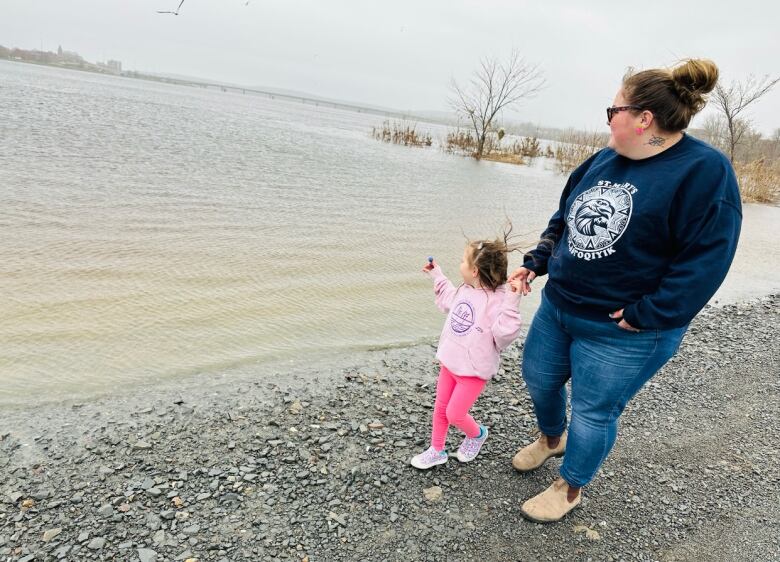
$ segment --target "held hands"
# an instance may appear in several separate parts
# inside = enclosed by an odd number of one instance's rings
[[[508,282],[513,292],[521,292],[523,296],[525,296],[532,291],[530,284],[536,276],[534,272],[524,267],[520,267],[513,272],[508,278]]]
[[[521,292],[522,294],[523,288],[523,282],[516,278],[508,282],[512,292]]]
[[[630,325],[623,317],[623,313],[624,309],[619,310],[614,312],[609,315],[613,320],[621,319],[617,326],[628,331],[635,332],[639,332],[640,330]]]

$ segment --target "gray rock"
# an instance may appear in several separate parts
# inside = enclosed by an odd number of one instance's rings
[[[345,517],[336,513],[332,511],[331,510],[328,514],[328,518],[334,521],[340,525],[341,527],[345,527],[347,526],[347,522]]]
[[[30,496],[36,500],[42,500],[47,499],[52,496],[52,491],[47,488],[40,488],[32,493]]]
[[[166,520],[166,517],[162,514],[159,516],[155,514],[151,513],[146,516],[146,525],[150,530],[155,531],[159,530],[162,525],[161,517]],[[172,509],[170,519],[173,519],[173,513]]]
[[[158,556],[156,551],[149,549],[143,548],[139,548],[137,551],[139,562],[156,562]]]
[[[103,549],[106,544],[106,539],[102,537],[96,537],[87,544],[87,548],[91,550],[99,550]]]
[[[49,542],[58,536],[62,532],[62,528],[54,528],[52,529],[46,530],[43,534],[42,540],[45,542]]]

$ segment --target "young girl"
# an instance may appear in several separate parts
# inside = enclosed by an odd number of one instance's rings
[[[486,384],[497,373],[500,351],[504,349],[520,334],[521,321],[518,308],[522,285],[517,280],[507,284],[507,254],[517,248],[508,246],[508,231],[503,239],[471,242],[466,245],[460,267],[463,283],[456,288],[432,260],[423,269],[433,280],[437,306],[443,312],[448,313],[441,335],[436,356],[441,366],[437,386],[432,428],[431,447],[411,459],[412,467],[426,469],[447,462],[449,456],[445,450],[445,440],[450,424],[454,425],[466,435],[456,454],[459,461],[467,463],[476,457],[488,436],[488,428],[477,424],[468,412]]]

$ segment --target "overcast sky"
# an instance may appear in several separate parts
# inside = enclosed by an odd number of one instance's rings
[[[248,0],[185,0],[179,16],[157,15],[156,10],[174,9],[180,0],[3,0],[0,9],[0,44],[13,47],[75,50],[88,60],[119,59],[126,69],[188,75],[235,83],[297,90],[317,95],[406,110],[446,110],[450,77],[466,79],[484,56],[506,57],[514,47],[544,70],[548,85],[541,95],[521,106],[511,118],[545,125],[605,130],[604,108],[610,104],[626,67],[650,68],[669,65],[685,57],[709,57],[720,66],[722,81],[743,80],[748,74],[780,76],[780,3],[768,0],[710,1],[660,0],[647,2],[484,0]],[[767,134],[780,127],[780,90],[778,86],[748,112],[758,129]]]

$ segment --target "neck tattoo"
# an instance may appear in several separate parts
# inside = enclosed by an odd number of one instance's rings
[[[662,137],[653,135],[646,144],[653,146],[659,146],[657,147],[663,146],[666,141],[666,139]]]

